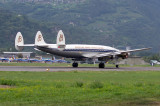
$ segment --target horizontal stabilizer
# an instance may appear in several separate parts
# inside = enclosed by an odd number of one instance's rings
[[[17,45],[20,47],[31,47],[36,45],[33,44],[26,44],[22,45]]]
[[[32,52],[2,52],[5,54],[30,54],[34,52]]]

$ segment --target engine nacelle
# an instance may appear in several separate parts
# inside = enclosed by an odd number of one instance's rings
[[[130,53],[125,53],[120,56],[122,59],[125,59],[129,57]]]

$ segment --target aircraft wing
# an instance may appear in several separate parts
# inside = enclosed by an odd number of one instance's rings
[[[120,51],[122,53],[126,53],[139,51],[148,50],[152,48],[142,48],[140,49],[135,49],[123,51],[124,50]]]
[[[140,49],[125,50],[121,50],[116,52],[114,52],[105,53],[97,54],[92,55],[94,54],[90,55],[83,55],[84,57],[91,58],[95,58],[104,57],[111,56],[116,55],[114,56],[118,55],[122,55],[127,54],[131,52],[141,51],[150,49],[152,48],[142,48]]]
[[[97,58],[101,57],[105,57],[114,55],[118,55],[122,53],[119,52],[109,52],[111,53],[107,53],[99,54],[93,57],[97,57]]]
[[[122,53],[120,52],[110,52],[108,53],[95,54],[92,54],[88,55],[90,54],[86,55],[82,55],[85,57],[90,58],[94,58],[105,57],[114,55],[118,55]]]

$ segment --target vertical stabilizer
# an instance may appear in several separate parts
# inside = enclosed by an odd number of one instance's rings
[[[35,45],[42,45],[46,44],[43,37],[41,32],[39,31],[38,31],[35,38]]]
[[[63,32],[62,31],[61,29],[58,33],[57,38],[57,48],[60,50],[64,50],[65,48],[65,37]]]
[[[20,51],[23,50],[24,42],[23,36],[22,36],[21,32],[18,32],[15,39],[15,46],[16,50]]]

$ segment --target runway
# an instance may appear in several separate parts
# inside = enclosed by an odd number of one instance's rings
[[[53,72],[60,71],[160,71],[160,67],[121,67],[118,69],[114,67],[107,67],[103,69],[102,69],[95,67],[80,67],[76,68],[68,67],[45,67],[29,66],[0,66],[0,71],[31,71],[40,72],[49,71]]]

